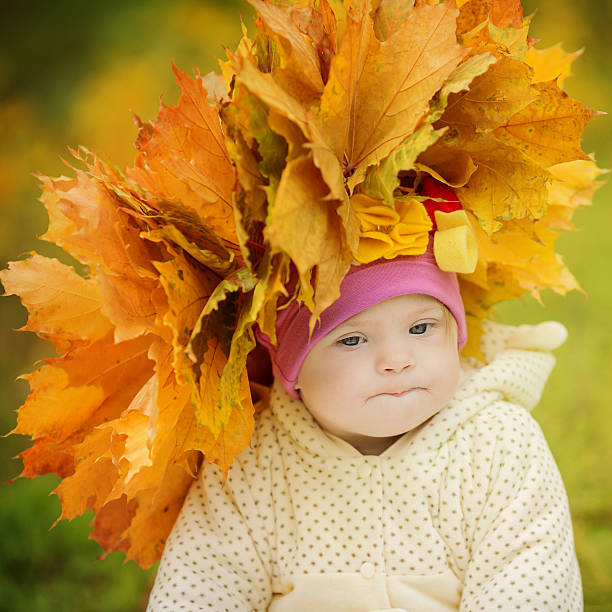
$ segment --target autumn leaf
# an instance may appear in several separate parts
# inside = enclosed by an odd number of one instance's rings
[[[380,0],[374,3],[375,7],[372,15],[374,32],[378,40],[383,41],[387,39],[397,31],[408,17],[414,8],[415,0]]]
[[[437,141],[442,133],[442,130],[436,132],[430,124],[425,124],[404,141],[405,142],[377,165],[370,166],[363,182],[363,189],[369,196],[382,199],[388,206],[392,204],[396,196],[395,192],[400,183],[399,172],[414,169],[417,157]]]
[[[27,324],[21,329],[25,331],[35,331],[42,337],[52,342],[58,350],[62,352],[87,340],[92,341],[101,339],[111,331],[111,324],[101,311],[101,298],[99,289],[94,280],[82,278],[70,267],[55,260],[32,253],[27,260],[11,263],[8,269],[0,272],[6,295],[18,294],[30,313]]]
[[[554,229],[575,230],[572,220],[573,213],[580,206],[587,206],[591,204],[594,193],[603,183],[600,179],[607,171],[599,169],[594,160],[577,160],[552,166],[549,170],[553,179],[548,187],[549,206],[545,220],[548,226]]]
[[[487,51],[499,57],[511,56],[516,59],[523,59],[528,50],[528,31],[530,22],[529,18],[523,19],[523,11],[520,0],[471,0],[457,4],[461,11],[457,21],[457,35],[463,47],[470,48],[470,53],[480,53]]]
[[[571,67],[574,61],[582,54],[582,50],[572,53],[565,53],[559,43],[549,48],[540,50],[530,46],[524,60],[533,70],[532,84],[543,82],[554,81],[561,87],[567,77],[571,76]]]
[[[323,93],[317,119],[326,144],[342,163],[344,175],[348,178],[349,192],[362,181],[369,166],[377,163],[412,134],[428,107],[430,99],[465,55],[455,40],[455,20],[457,13],[448,2],[433,7],[419,2],[400,27],[387,39],[381,42],[376,37],[368,11],[369,5],[365,0],[356,3],[348,15],[348,23],[337,54],[332,61],[329,79]],[[377,91],[378,95],[372,96],[371,91]]]
[[[101,307],[103,314],[113,323],[117,340],[128,339],[151,331],[154,325],[156,310],[152,299],[157,287],[156,274],[151,261],[165,257],[153,244],[142,240],[139,235],[141,230],[135,221],[120,205],[115,195],[106,188],[104,184],[82,171],[76,171],[76,179],[70,180],[42,178],[43,190],[42,200],[48,210],[50,221],[49,229],[43,237],[62,247],[80,261],[90,267],[90,271],[95,274],[101,297]]]
[[[588,159],[581,149],[581,134],[589,119],[597,114],[571,98],[554,82],[534,84],[533,88],[539,95],[533,102],[515,114],[503,125],[493,131],[499,140],[520,150],[538,164],[547,167],[560,163],[581,159]]]
[[[284,7],[260,0],[249,0],[250,4],[256,9],[263,21],[269,39],[275,42],[279,65],[275,72],[275,79],[297,99],[306,104],[316,100],[323,88],[323,81],[316,47],[313,40],[302,31],[294,16],[295,9],[289,11]]]
[[[465,148],[470,155],[477,169],[465,186],[457,190],[459,197],[464,206],[475,214],[484,230],[489,233],[498,230],[506,219],[526,217],[532,219],[540,218],[546,212],[547,183],[549,179],[548,173],[523,155],[519,150],[503,144],[492,137],[484,137],[480,140],[476,140]]]
[[[157,120],[147,124],[141,123],[137,144],[139,151],[134,167],[127,172],[127,176],[158,199],[178,201],[191,208],[224,240],[230,244],[237,245],[232,204],[232,191],[235,178],[230,158],[225,145],[225,141],[217,109],[208,104],[206,92],[200,78],[192,79],[174,67],[178,85],[183,93],[176,108],[163,107]]]
[[[463,33],[468,32],[484,22],[489,21],[496,26],[500,28],[521,28],[523,23],[523,11],[520,0],[470,0],[458,3],[460,10],[459,16],[457,20],[457,33]]]
[[[149,567],[160,558],[168,535],[172,528],[183,503],[187,490],[193,479],[183,469],[176,465],[170,463],[162,473],[158,488],[143,491],[136,500],[138,504],[138,509],[124,533],[126,544],[126,553],[129,558],[138,559],[144,567]],[[93,534],[97,533],[95,528]]]
[[[61,358],[48,359],[42,368],[25,376],[31,386],[31,393],[19,412],[15,433],[27,434],[35,438],[46,436],[58,441],[62,441],[81,431],[85,431],[119,415],[150,376],[153,371],[147,353],[152,338],[145,336],[115,344],[108,335],[101,340],[74,349]]]
[[[118,469],[114,461],[114,456],[120,452],[123,440],[112,435],[112,429],[107,428],[93,430],[81,444],[76,445],[73,451],[75,459],[75,471],[61,482],[55,491],[62,503],[62,514],[58,520],[75,518],[88,510],[96,511],[102,508],[108,495],[111,491],[118,474]]]
[[[339,293],[340,282],[350,265],[350,256],[342,239],[341,221],[336,212],[333,201],[327,200],[328,190],[312,160],[308,158],[299,158],[288,163],[278,188],[273,206],[271,206],[265,235],[271,246],[273,252],[286,252],[295,263],[300,274],[302,288],[307,291],[311,281],[311,274],[316,265],[316,289],[319,299],[315,308],[315,314],[319,313],[336,299]]]
[[[508,58],[504,58],[491,65],[484,74],[476,77],[470,85],[469,90],[449,96],[448,105],[441,119],[437,122],[436,127],[448,127],[456,130],[463,135],[483,132],[494,129],[504,124],[519,111],[526,107],[538,96],[532,89],[529,82],[529,68],[521,62]]]
[[[165,292],[168,303],[168,309],[163,318],[163,322],[172,334],[172,341],[174,370],[179,381],[184,381],[184,371],[191,366],[191,361],[186,355],[192,332],[204,308],[219,282],[219,278],[208,269],[197,266],[183,254],[178,254],[175,258],[166,262],[159,262],[155,264],[160,274],[160,282]]]

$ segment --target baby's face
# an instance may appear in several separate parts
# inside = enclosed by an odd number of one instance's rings
[[[400,435],[417,427],[443,408],[451,398],[457,386],[459,374],[459,360],[456,337],[456,323],[443,305],[432,297],[418,294],[396,297],[377,304],[350,318],[320,340],[307,356],[299,372],[297,388],[305,405],[323,429],[346,440],[363,453],[380,452]]]

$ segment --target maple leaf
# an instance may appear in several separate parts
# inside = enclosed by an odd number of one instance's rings
[[[456,190],[466,209],[474,212],[484,230],[490,233],[500,228],[505,219],[528,217],[535,220],[545,213],[546,205],[548,173],[527,158],[517,149],[504,145],[493,137],[484,137],[465,147],[477,168],[466,185]]]
[[[559,43],[549,48],[540,50],[530,46],[524,60],[533,70],[532,84],[541,82],[556,81],[561,88],[564,82],[567,77],[571,76],[571,68],[573,61],[582,54],[582,50],[572,53],[565,53]]]
[[[386,40],[380,41],[376,38],[369,10],[369,3],[363,0],[350,6],[347,26],[339,45],[338,53],[332,60],[329,79],[324,90],[316,118],[324,143],[314,142],[329,148],[341,163],[350,191],[363,180],[368,166],[378,163],[412,134],[428,108],[430,98],[442,85],[446,78],[466,54],[456,42],[455,31],[456,10],[447,2],[433,7],[419,2],[403,22]],[[371,91],[377,91],[378,95],[372,96]]]
[[[293,160],[287,164],[277,191],[273,206],[270,207],[268,222],[265,233],[273,251],[284,252],[295,262],[300,274],[302,288],[307,292],[311,282],[311,272],[316,265],[317,271],[315,282],[318,298],[315,314],[320,313],[339,296],[339,283],[350,267],[351,257],[342,239],[341,221],[332,202],[326,199],[329,191],[312,159],[305,157]]]
[[[549,228],[571,230],[575,229],[572,220],[573,212],[580,206],[586,206],[591,204],[594,193],[603,183],[599,178],[607,172],[598,168],[594,160],[577,160],[551,166],[549,170],[553,178],[548,187],[549,206],[545,220]]]
[[[43,185],[42,200],[48,210],[50,221],[49,228],[43,238],[59,245],[81,262],[88,265],[95,276],[101,296],[102,313],[114,324],[116,339],[127,339],[151,331],[154,324],[156,309],[152,300],[157,287],[156,274],[151,261],[165,257],[155,246],[142,240],[139,235],[142,228],[118,204],[116,197],[101,181],[93,178],[83,171],[77,169],[75,180],[40,178]]]
[[[182,95],[177,106],[173,108],[163,107],[156,121],[147,124],[141,123],[137,143],[139,151],[134,167],[127,171],[127,176],[158,199],[178,201],[194,210],[221,238],[237,248],[238,242],[235,231],[232,201],[232,193],[235,177],[216,107],[209,105],[201,78],[192,79],[173,67]]]
[[[582,131],[591,117],[598,114],[572,99],[560,89],[555,81],[534,84],[533,88],[539,96],[527,106],[515,114],[503,125],[493,131],[500,141],[511,145],[542,166],[547,167],[560,163],[589,158],[582,151],[580,143]]]
[[[468,90],[449,96],[448,104],[444,113],[435,127],[449,127],[464,135],[492,130],[506,123],[510,118],[530,104],[537,96],[530,86],[529,77],[529,68],[522,62],[509,58],[502,58],[488,68],[486,72],[472,81]]]
[[[200,315],[219,282],[219,277],[206,268],[197,266],[183,254],[179,253],[174,259],[164,262],[156,262],[155,266],[160,274],[160,282],[165,292],[168,303],[168,309],[163,317],[163,323],[172,332],[172,341],[174,370],[179,381],[184,381],[184,371],[191,367],[192,362],[187,355],[187,351],[191,337],[192,331],[195,327]]]
[[[25,331],[36,331],[40,336],[53,343],[58,351],[63,352],[87,340],[94,341],[105,337],[112,329],[110,322],[101,312],[102,307],[100,291],[94,280],[81,278],[71,267],[33,252],[27,260],[10,263],[8,270],[0,272],[6,295],[17,294],[30,313],[27,324],[21,329]]]
[[[500,28],[513,28],[518,29],[522,27],[523,23],[523,11],[520,0],[465,0],[457,3],[460,10],[459,16],[457,20],[457,32],[462,33],[469,31],[481,24],[488,21]]]
[[[271,4],[262,0],[249,0],[250,4],[255,8],[261,17],[265,28],[268,40],[275,43],[275,50],[278,60],[278,66],[275,71],[275,78],[283,88],[291,90],[292,95],[297,99],[306,104],[315,100],[323,89],[323,82],[317,48],[313,43],[312,38],[304,33],[294,17],[295,9],[289,11],[284,7]]]
[[[528,51],[529,45],[528,32],[531,18],[523,18],[523,11],[520,0],[470,0],[458,3],[460,12],[457,22],[457,32],[458,38],[463,46],[470,49],[470,53],[480,53],[487,51],[499,57],[511,56],[516,59],[523,59]]]

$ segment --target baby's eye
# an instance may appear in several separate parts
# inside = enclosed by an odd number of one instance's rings
[[[410,328],[410,333],[416,335],[421,335],[427,332],[431,326],[433,324],[429,323],[420,323],[415,325]]]
[[[358,345],[366,340],[361,336],[349,336],[338,340],[338,343],[348,347],[353,347]]]

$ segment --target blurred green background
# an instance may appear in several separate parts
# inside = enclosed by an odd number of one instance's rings
[[[55,176],[67,171],[60,158],[68,156],[66,146],[83,145],[122,166],[133,160],[136,131],[133,113],[147,120],[156,116],[160,98],[172,105],[178,97],[170,62],[190,74],[196,65],[204,73],[217,68],[216,59],[223,56],[222,44],[233,48],[240,37],[240,13],[248,23],[251,10],[240,0],[108,0],[104,2],[27,0],[2,4],[0,28],[0,268],[34,250],[57,257],[57,250],[35,238],[46,230],[46,214],[39,202],[33,171]],[[593,207],[578,211],[575,222],[582,231],[560,237],[559,248],[588,296],[575,292],[565,297],[545,294],[544,308],[532,301],[502,305],[499,316],[503,322],[536,322],[548,319],[561,320],[571,332],[568,341],[558,352],[558,363],[542,402],[533,413],[543,427],[566,483],[572,509],[577,549],[583,575],[586,611],[612,610],[612,422],[606,388],[612,374],[612,338],[609,310],[612,303],[612,206],[612,183],[598,191]],[[116,553],[96,562],[102,551],[96,543],[87,539],[90,516],[48,529],[60,513],[57,498],[48,495],[58,483],[54,476],[3,484],[20,473],[20,463],[12,458],[29,444],[27,440],[14,436],[0,440],[0,611],[143,611],[153,576]],[[608,110],[612,99],[611,27],[612,3],[595,0],[524,0],[526,14],[537,10],[531,32],[542,48],[562,40],[565,51],[587,50],[574,64],[575,75],[565,83],[570,94],[595,109]],[[48,348],[29,333],[12,332],[25,323],[26,313],[15,297],[0,299],[0,432],[9,432],[15,424],[15,410],[26,397],[27,385],[16,378],[50,353]],[[587,128],[583,143],[585,152],[596,152],[600,167],[612,168],[612,127],[607,117],[595,117]]]

